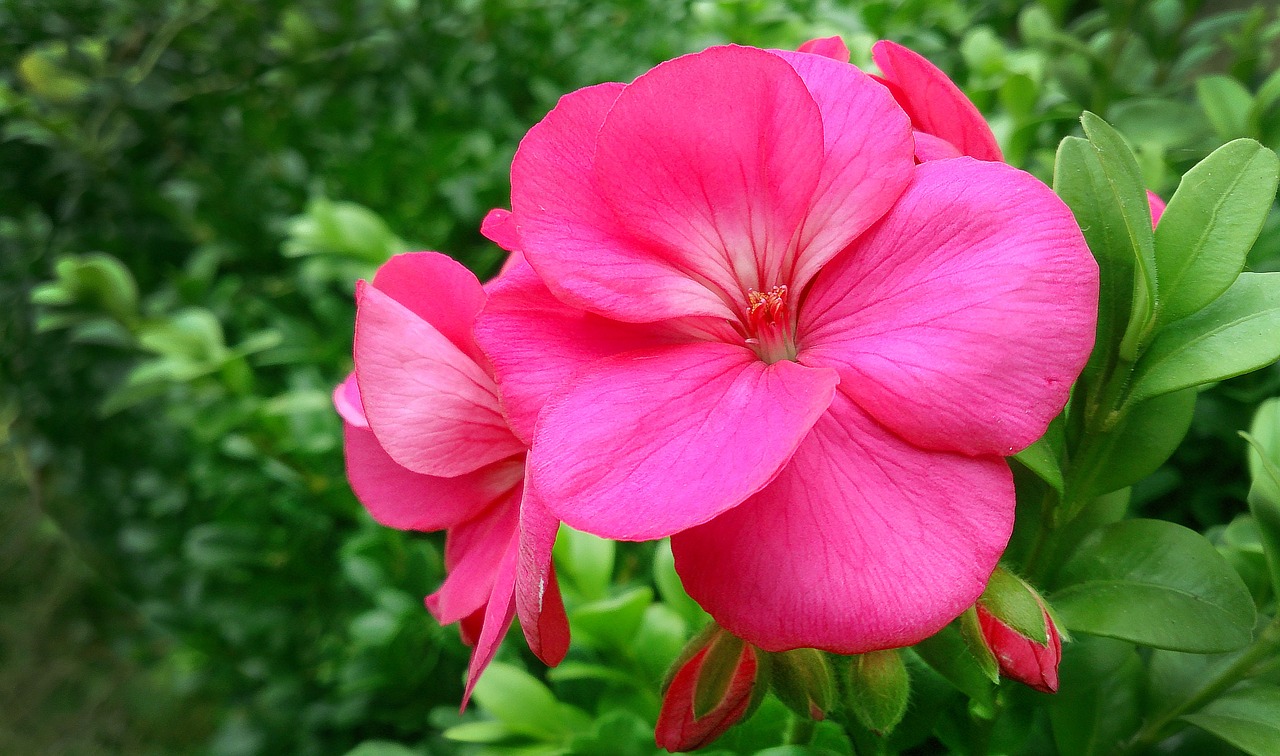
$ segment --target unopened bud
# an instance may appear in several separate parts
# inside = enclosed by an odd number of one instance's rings
[[[852,658],[849,674],[848,703],[850,709],[861,724],[877,734],[887,734],[900,722],[906,711],[910,689],[910,680],[907,668],[899,651],[894,649],[861,654]]]
[[[743,717],[758,703],[767,685],[759,685],[759,658],[755,647],[715,626],[692,639],[682,652],[665,691],[655,731],[655,739],[658,746],[672,752],[695,750],[712,742]]]
[[[1061,658],[1061,637],[1042,599],[1036,591],[1018,577],[998,567],[975,608],[983,643],[997,663],[1000,674],[1044,692],[1052,693],[1058,690],[1058,668]]]
[[[767,655],[771,672],[771,686],[777,697],[798,715],[819,721],[823,720],[830,709],[833,694],[831,673],[825,654],[815,649],[798,649]]]

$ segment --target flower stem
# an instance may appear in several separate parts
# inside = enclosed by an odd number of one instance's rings
[[[1126,755],[1143,752],[1164,738],[1164,729],[1182,715],[1198,710],[1253,673],[1257,665],[1280,649],[1280,615],[1276,616],[1262,631],[1251,646],[1247,648],[1235,662],[1207,682],[1189,698],[1146,723],[1137,733],[1121,753]]]

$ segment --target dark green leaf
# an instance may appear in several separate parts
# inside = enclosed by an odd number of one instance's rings
[[[1060,589],[1050,598],[1058,616],[1068,630],[1116,638],[1159,648],[1206,653],[1227,651],[1242,647],[1251,641],[1255,615],[1254,604],[1245,584],[1206,538],[1182,526],[1158,520],[1129,520],[1104,527],[1082,542],[1059,576]]]
[[[1139,701],[1142,669],[1141,661],[1132,645],[1103,638],[1082,638],[1064,646],[1063,658],[1059,668],[1061,690],[1048,701],[1050,722],[1059,753],[1075,756],[1108,756],[1140,723]]]
[[[1253,756],[1274,756],[1280,743],[1280,686],[1256,684],[1234,690],[1217,699],[1195,713],[1182,717],[1187,721],[1219,737]]]
[[[927,664],[973,701],[985,707],[990,707],[994,699],[994,685],[966,645],[957,626],[954,622],[938,633],[912,647],[916,654]]]
[[[1110,492],[1132,485],[1158,469],[1174,452],[1190,428],[1197,397],[1196,389],[1184,390],[1151,398],[1132,408],[1118,426],[1110,431],[1091,436],[1073,460],[1073,479],[1069,482],[1073,501],[1087,501]]]

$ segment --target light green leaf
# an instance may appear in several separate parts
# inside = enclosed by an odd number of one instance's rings
[[[978,602],[988,611],[1002,622],[1022,635],[1042,644],[1048,643],[1043,609],[1031,587],[1010,571],[998,566],[992,575]]]
[[[1049,600],[1063,624],[1069,630],[1120,639],[1158,648],[1203,653],[1230,651],[1251,642],[1256,609],[1243,581],[1205,537],[1180,525],[1158,520],[1128,520],[1102,528],[1084,540],[1058,576],[1061,587]]]
[[[1151,397],[1240,375],[1270,364],[1280,356],[1280,273],[1243,273],[1231,287],[1209,306],[1162,329],[1135,367],[1133,388],[1127,402],[1131,405]]]
[[[1280,686],[1257,684],[1239,688],[1220,697],[1195,713],[1182,717],[1187,721],[1221,738],[1236,747],[1254,756],[1274,756],[1280,743]]]
[[[474,689],[474,698],[482,708],[513,732],[546,741],[558,741],[571,735],[561,714],[562,706],[548,688],[526,672],[512,665],[495,662],[481,676]]]
[[[1248,497],[1248,501],[1270,572],[1272,589],[1280,594],[1280,399],[1270,399],[1263,403],[1255,414],[1250,433],[1242,434],[1250,446],[1248,453],[1252,484]]]
[[[1059,462],[1064,441],[1061,421],[1056,417],[1043,436],[1021,452],[1015,455],[1015,459],[1024,465],[1060,494],[1064,492],[1064,477]]]
[[[642,585],[616,597],[603,599],[579,606],[568,614],[574,634],[581,635],[584,641],[597,647],[624,650],[632,640],[643,618],[646,608],[652,603],[653,597],[652,589]]]
[[[1155,233],[1155,249],[1162,323],[1169,323],[1198,311],[1228,289],[1238,276],[1272,206],[1280,173],[1280,162],[1275,153],[1252,140],[1239,139],[1221,147],[1190,170],[1171,199]]]
[[[616,547],[614,542],[594,535],[575,530],[565,525],[560,528],[554,548],[554,560],[562,574],[569,578],[573,587],[586,599],[594,600],[605,596],[611,583]]]
[[[663,602],[681,615],[689,625],[691,629],[696,631],[710,621],[710,616],[688,595],[676,570],[669,539],[664,539],[658,543],[654,553],[653,576]]]
[[[473,743],[496,743],[515,738],[518,734],[513,731],[500,721],[478,721],[476,722],[468,722],[448,728],[442,734],[446,739],[458,742]]]
[[[1253,106],[1253,96],[1241,83],[1230,77],[1222,75],[1214,75],[1199,79],[1196,83],[1197,98],[1218,135],[1222,140],[1230,140],[1249,135],[1248,128],[1248,119]]]

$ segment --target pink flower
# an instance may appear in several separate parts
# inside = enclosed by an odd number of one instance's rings
[[[847,63],[811,54],[722,46],[661,64],[629,85],[602,84],[570,94],[523,139],[512,168],[514,228],[531,268],[517,268],[494,284],[475,334],[494,364],[511,428],[532,445],[526,495],[572,526],[606,537],[641,540],[671,535],[679,571],[691,595],[728,631],[768,651],[811,646],[848,654],[911,644],[937,631],[977,599],[1008,539],[1014,512],[1012,480],[1003,458],[1033,442],[1061,409],[1093,343],[1098,271],[1068,210],[1042,183],[1005,165],[960,158],[915,165],[911,120],[886,89]]]
[[[334,403],[344,420],[344,441],[348,478],[357,496],[377,522],[402,530],[447,530],[445,559],[448,576],[440,589],[425,600],[428,608],[442,625],[460,621],[463,640],[474,647],[468,678],[467,696],[507,632],[517,605],[530,647],[548,664],[558,663],[568,647],[568,624],[550,563],[550,544],[559,522],[534,505],[522,505],[526,447],[512,433],[502,415],[492,371],[472,338],[473,321],[487,299],[484,290],[472,274],[453,260],[431,251],[396,256],[381,267],[371,284],[359,284],[355,352],[356,372],[335,390]],[[521,579],[525,592],[516,596],[517,575],[537,574],[542,582]]]
[[[993,615],[980,602],[976,607],[981,630],[985,643],[998,664],[1001,675],[1047,693],[1055,693],[1059,688],[1058,671],[1062,650],[1060,634],[1047,611],[1043,611],[1047,643],[1040,643],[1022,635]]]

